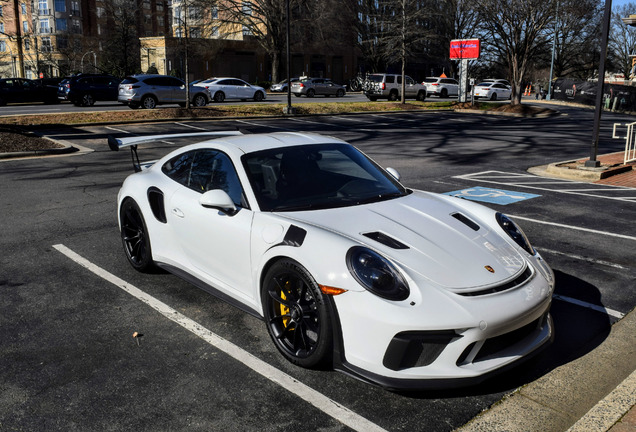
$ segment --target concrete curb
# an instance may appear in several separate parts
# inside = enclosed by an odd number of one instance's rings
[[[626,413],[635,401],[634,374],[636,367],[636,311],[632,310],[620,321],[613,325],[608,336],[599,346],[589,353],[551,371],[551,372],[519,389],[477,416],[468,423],[457,430],[463,432],[490,432],[494,431],[523,432],[531,431],[562,432],[575,425],[572,431],[605,431]],[[618,403],[605,403],[590,412],[607,395]]]

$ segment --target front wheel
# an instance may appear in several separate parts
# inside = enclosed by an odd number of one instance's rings
[[[391,101],[397,101],[399,97],[398,98],[398,93],[396,91],[392,91],[389,95],[388,100]]]
[[[202,107],[206,105],[207,104],[207,100],[205,96],[201,94],[199,94],[195,96],[193,100],[193,105],[196,107]]]
[[[147,228],[141,211],[137,204],[134,200],[129,198],[123,202],[120,210],[121,232],[121,236],[123,247],[129,262],[137,271],[144,272],[148,272],[154,269],[154,264],[152,257],[151,246]]]
[[[345,93],[343,89],[338,89],[336,93],[336,97],[343,97]]]
[[[266,274],[262,288],[261,297],[266,325],[269,333],[278,350],[291,362],[302,367],[312,368],[325,365],[330,361],[333,348],[333,340],[329,309],[326,298],[313,278],[306,269],[294,261],[288,259],[284,259],[274,264]]]
[[[263,100],[264,98],[264,96],[262,92],[261,91],[257,91],[254,96],[254,98],[253,98],[255,102],[259,102]]]

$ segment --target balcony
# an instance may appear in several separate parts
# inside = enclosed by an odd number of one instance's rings
[[[38,9],[38,15],[41,16],[51,15],[51,9]]]

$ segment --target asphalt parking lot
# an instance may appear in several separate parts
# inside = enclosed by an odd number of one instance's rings
[[[445,431],[457,429],[509,393],[594,350],[609,333],[611,326],[636,306],[633,222],[636,215],[635,195],[612,188],[538,178],[525,172],[529,167],[588,155],[592,112],[572,109],[555,118],[527,119],[444,113],[412,113],[115,125],[80,126],[44,131],[47,136],[88,150],[71,156],[0,161],[0,191],[3,203],[0,212],[5,228],[0,244],[5,252],[0,260],[0,332],[0,430],[302,430],[418,430]],[[336,372],[299,369],[285,361],[273,347],[263,323],[167,273],[140,274],[131,269],[122,253],[115,212],[117,189],[132,170],[128,152],[109,152],[106,135],[122,136],[234,128],[238,127],[260,132],[287,130],[310,131],[333,135],[353,143],[383,166],[398,168],[406,186],[442,193],[462,194],[467,198],[491,199],[487,205],[516,217],[534,244],[556,272],[557,288],[552,310],[556,329],[556,342],[536,358],[477,387],[404,394],[385,391]],[[611,122],[626,120],[622,116],[605,115],[600,145],[605,152],[621,150],[622,142],[611,140]],[[181,144],[167,141],[139,147],[141,160],[152,160]]]

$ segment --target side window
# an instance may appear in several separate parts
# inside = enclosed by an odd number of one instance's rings
[[[414,85],[415,83],[413,79],[411,77],[407,76],[406,77],[406,84],[409,85]]]
[[[161,78],[157,77],[153,77],[151,78],[145,79],[144,82],[145,84],[153,86],[163,85],[161,82]]]
[[[214,150],[196,150],[182,154],[170,160],[162,167],[162,171],[170,178],[191,189],[200,193],[216,189],[224,190],[237,206],[246,207],[243,198],[243,191],[236,171],[231,161],[227,155]]]
[[[167,85],[175,87],[180,87],[184,85],[184,83],[180,80],[176,78],[171,77],[167,77],[165,78],[167,82],[165,85]]]
[[[170,178],[183,185],[189,188],[190,174],[193,160],[195,155],[195,151],[191,151],[177,156],[166,163],[162,168],[162,172]]]
[[[388,84],[393,84],[395,81],[395,76],[391,76],[387,75],[385,78],[385,82]]]
[[[402,76],[397,76],[397,84],[402,84]]]

